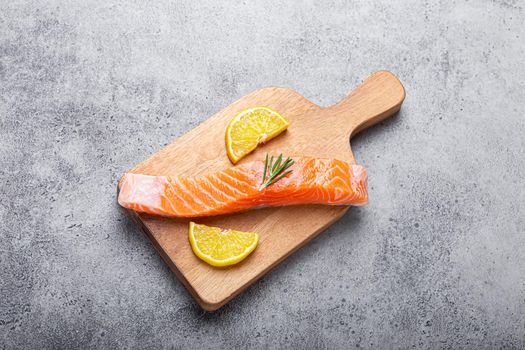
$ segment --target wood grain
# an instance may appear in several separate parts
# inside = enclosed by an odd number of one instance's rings
[[[348,139],[358,132],[386,118],[399,110],[405,96],[404,87],[391,72],[379,71],[370,76],[347,97],[335,105],[323,109],[289,88],[270,87],[257,90],[235,102],[132,169],[131,172],[152,175],[181,175],[196,176],[220,170],[232,166],[226,154],[224,141],[226,127],[231,118],[242,110],[255,106],[267,106],[279,112],[290,121],[289,130],[243,159],[240,163],[263,158],[266,153],[295,156],[331,157],[355,163]],[[232,215],[205,218],[194,221],[202,224],[257,232],[261,235],[258,247],[247,259],[235,266],[220,269],[209,266],[194,255],[188,241],[188,219],[171,219],[130,212],[151,239],[157,250],[204,310],[212,311],[219,308],[342,216],[348,208],[343,206],[308,205],[261,209]]]

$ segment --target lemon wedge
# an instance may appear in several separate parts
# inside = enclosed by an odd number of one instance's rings
[[[253,232],[244,232],[233,230],[224,230],[220,228],[197,224],[190,221],[189,228],[189,240],[194,253],[202,260],[213,266],[221,267],[235,264],[240,262],[246,258],[257,246],[259,238],[258,234]]]
[[[281,115],[277,112],[267,107],[254,107],[245,110],[237,114],[229,123],[226,132],[226,144],[228,156],[232,163],[236,163],[252,151],[259,145],[267,142],[282,133],[289,126],[289,122]]]

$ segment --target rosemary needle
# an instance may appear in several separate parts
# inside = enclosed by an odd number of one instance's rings
[[[294,160],[288,157],[283,162],[281,153],[275,161],[273,161],[274,157],[273,156],[269,159],[267,153],[265,160],[265,165],[262,182],[258,190],[261,190],[275,183],[284,177],[292,172],[292,170],[285,171],[289,168],[294,164]]]

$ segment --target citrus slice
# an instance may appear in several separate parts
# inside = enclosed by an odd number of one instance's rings
[[[195,254],[201,259],[210,265],[219,267],[232,265],[238,263],[243,260],[256,248],[259,238],[258,234],[253,232],[244,232],[233,230],[224,230],[220,228],[197,224],[190,221],[189,228],[189,240]]]
[[[255,107],[245,110],[237,114],[230,122],[226,131],[226,143],[228,156],[232,163],[236,163],[245,156],[254,150],[260,144],[265,143],[282,133],[289,126],[289,122],[281,115],[277,112],[267,107]]]

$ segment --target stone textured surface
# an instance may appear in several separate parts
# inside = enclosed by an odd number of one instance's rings
[[[444,1],[330,1],[308,2],[128,1],[2,1],[0,10],[0,348],[297,348],[525,348],[525,11],[523,2],[514,0]],[[255,89],[273,84],[291,87],[323,106],[337,102],[372,71],[390,69],[404,82],[408,94],[402,111],[394,118],[356,137],[353,144],[357,159],[370,170],[370,205],[350,211],[344,218],[217,313],[203,313],[159,257],[150,243],[115,202],[115,185],[121,173],[230,103]]]

